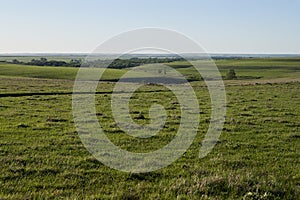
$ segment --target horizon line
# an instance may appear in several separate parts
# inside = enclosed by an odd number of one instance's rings
[[[95,54],[102,55],[108,55],[123,54],[121,53],[100,53],[80,52],[0,52],[0,56],[7,55],[26,55],[32,54],[30,55],[47,54],[67,54],[72,55],[70,54],[83,55]],[[201,53],[193,52],[182,52],[177,54],[203,54],[226,55],[300,55],[300,53],[289,53],[285,52],[279,53],[278,52],[274,53],[267,53],[269,52],[260,53],[246,52],[248,53],[242,52],[205,52]],[[149,52],[141,53],[143,52],[139,53],[134,53],[131,55],[152,55],[150,54],[157,55],[169,55],[167,54],[173,55],[177,53],[171,54],[173,53],[161,53]]]

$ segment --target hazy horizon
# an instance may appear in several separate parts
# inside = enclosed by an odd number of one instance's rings
[[[20,52],[12,53],[4,53],[0,52],[0,56],[30,56],[49,55],[115,55],[119,53],[100,53],[82,52],[30,52],[18,53]],[[268,55],[272,56],[271,55],[277,56],[275,55],[281,56],[279,55],[285,56],[283,55],[290,56],[296,55],[294,56],[300,56],[300,53],[215,53],[208,52],[204,54],[215,55],[250,55]],[[127,55],[175,55],[171,53],[127,53],[129,54],[124,54]],[[182,54],[188,54],[193,55],[193,54],[197,55],[201,55],[201,53],[179,53]]]

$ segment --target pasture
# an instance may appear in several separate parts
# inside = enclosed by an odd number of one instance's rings
[[[220,138],[212,152],[202,159],[198,158],[199,150],[210,121],[210,100],[207,88],[202,81],[195,81],[191,83],[199,99],[200,121],[198,133],[193,143],[183,156],[168,167],[153,172],[137,174],[121,172],[107,167],[93,157],[84,147],[75,128],[72,112],[72,92],[74,80],[78,69],[70,67],[48,67],[28,66],[0,63],[0,199],[55,199],[59,198],[80,199],[280,199],[298,199],[300,195],[300,71],[300,60],[296,58],[275,58],[255,59],[239,59],[217,60],[216,63],[223,76],[230,69],[235,69],[239,80],[226,80],[227,112],[225,124]],[[167,111],[168,117],[165,125],[159,135],[146,139],[139,139],[129,136],[120,130],[114,121],[110,105],[111,93],[115,83],[109,81],[119,79],[127,70],[107,69],[103,78],[104,82],[98,84],[96,99],[96,113],[99,121],[111,141],[123,149],[134,152],[148,152],[163,147],[175,136],[180,120],[180,108],[173,93],[164,87],[156,85],[144,85],[132,96],[130,104],[130,113],[135,122],[142,124],[149,123],[149,107],[154,103],[162,104]],[[195,73],[188,63],[179,61],[169,64],[187,77],[193,78]]]

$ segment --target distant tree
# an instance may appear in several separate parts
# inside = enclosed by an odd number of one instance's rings
[[[27,63],[30,65],[32,65],[43,66],[43,62],[40,60],[33,59],[29,62]]]
[[[14,64],[19,64],[21,62],[16,59],[13,59],[12,62]]]
[[[41,59],[40,57],[40,61],[43,63],[47,62],[47,59],[42,57]]]
[[[60,61],[53,60],[49,61],[48,61],[44,63],[43,62],[44,66],[65,66],[68,64],[64,61]]]
[[[230,80],[237,79],[236,73],[235,73],[234,69],[230,69],[226,76],[226,79]]]
[[[81,59],[71,59],[69,63],[69,66],[76,67],[80,67],[82,63]]]

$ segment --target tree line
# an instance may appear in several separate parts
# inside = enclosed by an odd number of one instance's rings
[[[80,67],[82,62],[80,59],[71,59],[69,62],[56,60],[47,60],[47,58],[41,58],[39,59],[32,59],[31,61],[27,62],[20,61],[16,59],[13,59],[11,63],[16,64],[30,65],[39,66],[56,66],[73,67]]]
[[[80,59],[72,59],[68,62],[59,60],[48,60],[47,58],[33,59],[31,61],[27,62],[23,62],[16,59],[14,59],[10,62],[7,63],[20,64],[26,65],[43,66],[51,66],[72,67],[91,67],[104,68],[106,67],[116,69],[120,69],[134,67],[139,66],[144,64],[159,63],[167,63],[175,61],[180,61],[184,59],[178,57],[168,58],[169,57],[161,58],[152,57],[146,58],[139,58],[133,57],[135,58],[126,59],[122,59],[120,58],[112,60],[106,59],[100,59],[89,61],[82,62],[82,60]]]
[[[85,62],[82,66],[83,67],[97,67],[102,68],[106,67],[116,69],[120,69],[134,67],[146,64],[159,63],[167,63],[175,61],[180,61],[184,59],[178,57],[170,58],[158,58],[154,57],[144,58],[139,58],[133,57],[135,58],[126,59],[122,59],[118,58],[114,60],[98,60]]]

